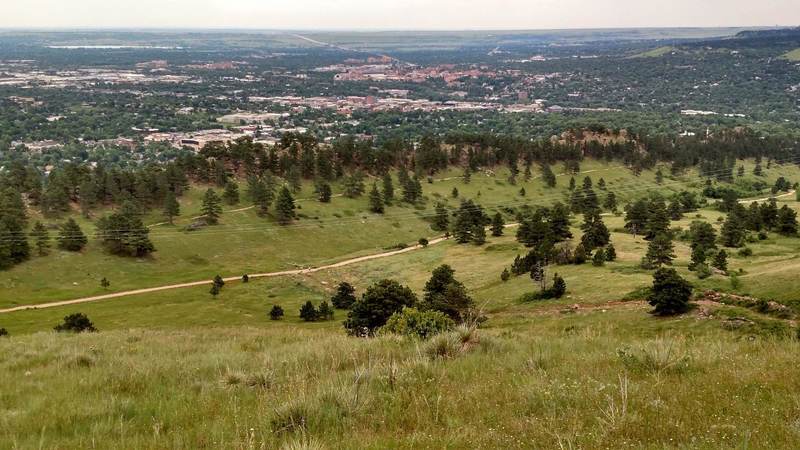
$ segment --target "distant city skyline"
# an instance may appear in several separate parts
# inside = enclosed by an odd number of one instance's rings
[[[699,27],[794,26],[800,25],[800,5],[794,0],[674,0],[670,1],[614,0],[403,0],[379,3],[374,0],[54,0],[25,0],[3,5],[0,28],[190,28],[261,29],[385,30],[552,29],[604,28]]]

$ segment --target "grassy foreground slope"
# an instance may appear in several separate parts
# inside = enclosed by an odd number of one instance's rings
[[[249,327],[155,331],[138,329],[72,336],[43,333],[0,341],[0,382],[4,386],[0,411],[0,446],[6,448],[277,448],[285,443],[312,442],[327,448],[793,448],[800,434],[800,368],[797,364],[798,341],[743,336],[719,329],[718,321],[693,315],[663,320],[651,318],[640,304],[567,315],[542,313],[490,322],[490,327],[470,333],[470,349],[449,358],[435,357],[430,345],[392,337],[369,339],[347,338],[338,330],[277,327],[266,330]]]

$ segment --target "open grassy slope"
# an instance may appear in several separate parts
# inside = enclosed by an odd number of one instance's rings
[[[49,330],[67,314],[77,312],[87,313],[101,330],[135,328],[179,329],[195,326],[226,326],[285,327],[285,322],[268,321],[267,312],[276,303],[287,311],[286,322],[305,327],[339,327],[329,324],[301,324],[298,315],[299,307],[309,299],[315,303],[330,297],[336,284],[345,280],[356,286],[359,294],[371,283],[387,277],[394,278],[420,293],[432,269],[441,264],[450,264],[478,302],[491,314],[527,313],[531,306],[517,303],[520,296],[537,288],[527,276],[513,278],[505,283],[500,280],[500,272],[510,265],[516,255],[525,253],[526,249],[514,239],[515,229],[510,228],[502,238],[490,238],[486,246],[459,245],[449,241],[405,254],[311,274],[227,284],[218,299],[212,299],[207,286],[168,291],[41,310],[27,310],[0,315],[0,327],[6,327],[12,335]],[[733,289],[729,278],[718,274],[702,281],[687,269],[690,258],[688,243],[676,241],[676,268],[700,290],[714,289],[781,301],[795,306],[800,296],[800,285],[793,279],[800,268],[800,239],[770,235],[768,240],[749,244],[755,255],[745,258],[730,251],[729,270],[739,272],[740,287]],[[568,295],[554,305],[593,304],[619,300],[627,294],[651,284],[651,272],[640,268],[639,263],[648,243],[627,233],[612,232],[612,241],[618,253],[618,260],[603,267],[594,267],[590,264],[579,266],[555,266],[550,269],[562,275],[568,283]],[[610,230],[621,229],[625,222],[621,216],[608,216],[604,219]],[[719,226],[716,219],[722,215],[717,211],[704,210],[697,213],[705,220]],[[687,229],[697,215],[690,215],[672,226]],[[800,204],[793,200],[781,202],[800,210]],[[573,234],[579,238],[578,220],[574,220]],[[345,312],[339,311],[337,319],[343,319]]]
[[[327,448],[747,448],[793,448],[800,432],[800,368],[795,361],[800,345],[797,341],[720,330],[720,318],[705,319],[694,315],[662,320],[649,317],[644,308],[633,303],[630,307],[565,314],[520,313],[494,319],[470,338],[476,342],[471,350],[452,359],[429,357],[426,344],[396,338],[358,339],[324,327],[238,327],[160,331],[138,329],[74,336],[43,333],[0,340],[0,382],[4,386],[0,414],[0,447],[9,448],[277,448],[282,444],[310,441]]]
[[[800,61],[800,48],[798,48],[783,55],[782,57],[790,61]]]
[[[490,210],[503,206],[519,206],[523,204],[548,204],[563,198],[569,178],[559,176],[559,187],[546,189],[540,179],[510,187],[502,170],[493,176],[475,174],[467,186],[459,178],[461,171],[439,174],[446,180],[429,184],[423,180],[423,190],[429,201],[418,209],[405,204],[388,208],[384,216],[369,213],[367,196],[355,200],[336,196],[329,205],[313,201],[312,187],[308,183],[297,197],[309,199],[298,204],[300,219],[290,226],[280,226],[271,218],[259,218],[253,209],[222,215],[221,225],[187,233],[181,229],[198,215],[204,187],[195,187],[181,201],[181,215],[175,226],[161,225],[152,228],[151,237],[158,251],[150,258],[130,259],[107,255],[93,239],[85,252],[77,254],[52,250],[48,257],[37,257],[8,271],[0,273],[0,307],[69,299],[123,290],[207,279],[218,273],[230,276],[246,273],[286,270],[303,266],[318,265],[374,252],[395,244],[416,242],[420,237],[434,235],[424,218],[431,215],[436,201],[446,201],[454,208],[460,201],[449,197],[453,187],[457,187],[463,198],[473,198]],[[625,168],[587,161],[581,168],[596,180],[604,176],[611,187],[618,188],[618,195],[623,198],[641,194],[643,188],[654,186],[651,173],[635,179]],[[93,234],[94,224],[76,216],[87,235]],[[147,218],[147,223],[156,224],[165,221],[157,210]],[[98,281],[105,276],[112,284],[108,291],[101,288]],[[245,199],[242,204],[225,207],[230,210],[250,206]],[[519,189],[524,186],[527,192],[526,198],[519,195]]]
[[[537,289],[527,275],[502,282],[499,275],[523,249],[511,228],[482,247],[446,242],[404,254],[306,275],[228,283],[214,300],[204,286],[84,304],[0,315],[0,323],[12,336],[0,340],[0,448],[275,448],[303,443],[295,448],[793,448],[800,436],[800,375],[795,324],[747,309],[705,302],[685,316],[667,319],[652,318],[644,302],[622,298],[650,284],[652,273],[637,266],[647,243],[626,233],[612,232],[619,259],[600,268],[587,265],[554,267],[567,280],[568,296],[558,301],[519,303],[520,295]],[[153,227],[158,253],[152,260],[138,261],[105,256],[95,245],[79,256],[55,251],[3,274],[5,305],[96,291],[96,275],[110,277],[112,290],[260,270],[337,260],[432,234],[413,208],[393,207],[384,219],[365,214],[366,200],[335,198],[333,206],[304,201],[300,223],[313,226],[280,228],[248,211],[224,214],[221,234],[177,233],[170,227]],[[466,349],[446,359],[435,356],[432,344],[394,337],[347,338],[340,324],[346,313],[338,310],[334,321],[306,324],[297,317],[301,304],[328,298],[338,281],[353,282],[359,296],[370,283],[390,276],[420,293],[433,267],[450,263],[489,319],[483,328],[469,332]],[[799,297],[800,239],[774,236],[752,244],[753,257],[730,256],[730,270],[743,269],[737,291],[794,305]],[[529,193],[523,199],[502,173],[495,177],[477,176],[466,186],[451,173],[424,187],[429,200],[448,198],[453,186],[493,211],[497,206],[548,201],[562,196],[567,180],[560,176],[557,190],[545,190],[538,179],[522,184]],[[633,178],[627,170],[589,161],[582,166],[596,182],[601,176],[622,199],[636,197],[654,185],[652,171]],[[729,278],[718,274],[702,281],[688,271],[689,247],[676,241],[676,268],[699,289],[734,291]],[[101,332],[84,335],[57,334],[50,331],[67,313],[86,312]],[[660,190],[698,189],[703,181],[691,174],[679,180],[667,180]],[[183,199],[181,225],[196,216],[199,188]],[[795,166],[770,169],[768,182],[780,175],[800,180]],[[276,303],[287,311],[283,321],[270,321],[266,313]],[[695,214],[715,225],[720,213],[706,208]],[[605,216],[605,222],[612,231],[623,227],[622,216]],[[692,215],[672,224],[685,229],[698,216]],[[264,226],[245,239],[239,231],[255,225]],[[194,254],[207,262],[195,267],[185,261]],[[356,221],[330,224],[336,213]],[[779,201],[800,210],[793,196]],[[162,221],[154,214],[148,223]]]
[[[164,220],[158,211],[152,212],[146,220],[152,225],[151,237],[158,251],[150,257],[141,259],[116,257],[105,253],[92,238],[86,250],[77,254],[52,249],[49,256],[37,257],[0,274],[0,308],[70,299],[147,287],[210,279],[215,275],[234,276],[246,273],[277,271],[325,264],[376,252],[399,243],[414,243],[420,238],[434,236],[427,221],[437,201],[447,202],[454,209],[460,200],[449,197],[453,188],[457,187],[462,198],[473,198],[492,214],[502,206],[546,205],[565,198],[569,177],[559,175],[557,188],[547,189],[538,178],[512,186],[508,182],[506,169],[490,174],[475,174],[468,186],[459,178],[461,171],[452,171],[437,175],[437,181],[431,184],[423,181],[423,189],[427,200],[424,206],[414,207],[404,204],[389,207],[385,215],[369,214],[367,196],[355,200],[336,196],[329,205],[314,201],[311,185],[306,185],[297,197],[305,200],[298,203],[300,219],[290,226],[280,226],[271,218],[259,218],[253,209],[223,214],[220,225],[193,232],[183,231],[183,227],[198,215],[204,187],[194,187],[181,201],[182,215],[173,226],[161,224]],[[582,173],[575,177],[579,184],[587,174],[596,182],[602,177],[617,195],[620,203],[644,195],[651,189],[657,189],[665,195],[685,189],[696,190],[702,188],[702,181],[692,172],[674,179],[667,178],[662,186],[656,186],[652,170],[635,177],[626,168],[595,161],[585,161],[581,166]],[[772,183],[780,174],[792,180],[800,179],[800,171],[794,164],[768,169],[765,181]],[[94,223],[78,217],[85,232],[93,235]],[[225,207],[229,210],[246,208],[250,204],[243,198],[242,204]],[[105,277],[112,283],[109,289],[100,288],[99,280]],[[519,191],[523,186],[527,193],[523,198]],[[32,220],[40,219],[32,212]]]
[[[650,58],[663,56],[677,50],[675,47],[669,46],[663,46],[648,51],[637,54],[632,57],[637,58]]]

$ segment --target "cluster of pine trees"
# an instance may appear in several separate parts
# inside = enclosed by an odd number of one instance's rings
[[[764,203],[753,202],[747,207],[737,202],[729,209],[727,217],[720,231],[720,241],[726,247],[735,248],[742,247],[748,238],[748,232],[755,232],[764,237],[764,232],[774,232],[787,236],[797,236],[798,230],[797,213],[786,205],[778,209],[776,200],[773,198]]]
[[[611,130],[598,126],[591,130],[566,130],[563,140],[545,139],[532,139],[526,136],[510,136],[485,133],[453,133],[443,140],[451,146],[450,161],[467,160],[472,168],[505,163],[515,166],[518,160],[523,161],[528,172],[532,163],[552,164],[557,161],[564,161],[574,168],[584,157],[621,161],[637,175],[646,170],[652,169],[660,162],[670,163],[672,174],[678,174],[692,167],[698,166],[703,176],[727,182],[733,181],[733,176],[737,161],[746,158],[767,158],[772,161],[794,162],[800,152],[800,142],[788,136],[765,136],[748,128],[719,129],[703,136],[673,136],[643,132]],[[599,135],[605,139],[595,139]]]
[[[141,256],[154,250],[136,215],[158,207],[170,223],[181,213],[178,200],[192,182],[217,185],[223,191],[222,202],[232,205],[240,201],[237,180],[247,179],[247,194],[261,216],[273,215],[282,224],[295,220],[294,196],[301,188],[303,180],[312,180],[320,202],[331,201],[333,181],[341,181],[346,196],[356,197],[369,193],[371,212],[380,213],[397,198],[412,204],[422,200],[421,178],[453,165],[465,167],[464,183],[477,169],[506,163],[510,170],[509,182],[515,184],[518,178],[532,179],[534,163],[540,165],[542,181],[550,187],[557,185],[551,165],[561,161],[567,173],[578,173],[583,157],[622,161],[636,174],[661,162],[670,162],[673,174],[696,165],[707,178],[731,182],[737,159],[759,157],[756,172],[762,172],[760,160],[767,157],[767,169],[775,162],[790,160],[799,150],[797,142],[762,136],[747,129],[719,130],[703,138],[671,137],[619,132],[598,127],[590,132],[604,134],[609,139],[597,139],[580,130],[572,130],[560,140],[478,134],[454,134],[446,137],[424,136],[415,143],[393,138],[370,140],[347,136],[334,140],[331,145],[321,145],[313,135],[285,133],[279,144],[268,148],[246,137],[229,143],[209,143],[197,154],[183,153],[172,161],[149,161],[131,169],[102,164],[93,167],[87,163],[61,162],[45,174],[21,157],[10,162],[0,178],[5,203],[0,214],[0,265],[8,267],[29,258],[29,244],[25,238],[28,227],[25,211],[28,207],[38,208],[47,219],[58,219],[77,205],[88,219],[99,208],[116,207],[117,212],[99,220],[98,236],[108,250],[116,254]],[[569,205],[571,211],[592,217],[585,224],[593,237],[587,244],[596,247],[605,239],[595,211],[601,207],[609,211],[617,210],[617,197],[608,191],[601,203],[588,177],[580,188],[571,179]],[[491,221],[466,211],[475,207],[465,204],[452,223],[457,240],[483,242],[481,228]],[[666,212],[672,220],[693,207],[689,198],[671,201]],[[208,194],[204,215],[209,225],[219,220],[218,202]],[[366,173],[383,178],[368,189],[365,183]],[[449,229],[442,214],[437,210],[436,229]],[[398,167],[398,195],[388,170]],[[778,179],[773,191],[788,190],[790,182]],[[46,245],[42,230],[36,230],[40,245]],[[605,181],[599,180],[596,188],[605,191]],[[780,232],[791,233],[789,223]],[[634,222],[635,232],[645,231]]]
[[[344,326],[350,334],[360,336],[369,336],[385,325],[394,314],[399,314],[406,308],[416,308],[424,312],[433,312],[444,315],[455,323],[460,323],[474,319],[478,319],[474,301],[468,294],[465,285],[455,278],[455,271],[449,265],[442,265],[433,270],[430,278],[424,286],[422,300],[409,288],[389,279],[379,281],[366,289],[362,297],[356,300],[351,285],[344,283],[339,287],[333,301],[344,299],[350,310]]]

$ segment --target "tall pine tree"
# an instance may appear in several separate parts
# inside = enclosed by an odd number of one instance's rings
[[[204,195],[201,208],[201,213],[205,220],[209,225],[213,225],[217,224],[222,213],[221,199],[220,198],[213,189],[209,188]]]
[[[276,216],[280,224],[289,224],[294,218],[294,213],[295,207],[294,200],[287,186],[283,186],[279,193],[276,203]]]
[[[377,184],[374,183],[371,190],[370,195],[370,211],[377,214],[384,214],[384,204],[382,195],[378,189]]]
[[[164,202],[164,215],[167,219],[170,225],[174,225],[174,218],[180,214],[180,206],[176,198],[174,193],[170,190],[168,190]]]
[[[235,205],[239,203],[240,198],[239,193],[238,186],[234,179],[226,183],[224,192],[222,197],[226,204],[231,205]]]
[[[82,250],[88,242],[87,238],[73,218],[69,218],[60,228],[57,238],[58,247],[63,250],[76,252]]]
[[[50,249],[50,237],[48,231],[42,223],[37,221],[34,226],[30,234],[32,239],[33,239],[39,256],[45,256],[48,252],[49,247]]]

